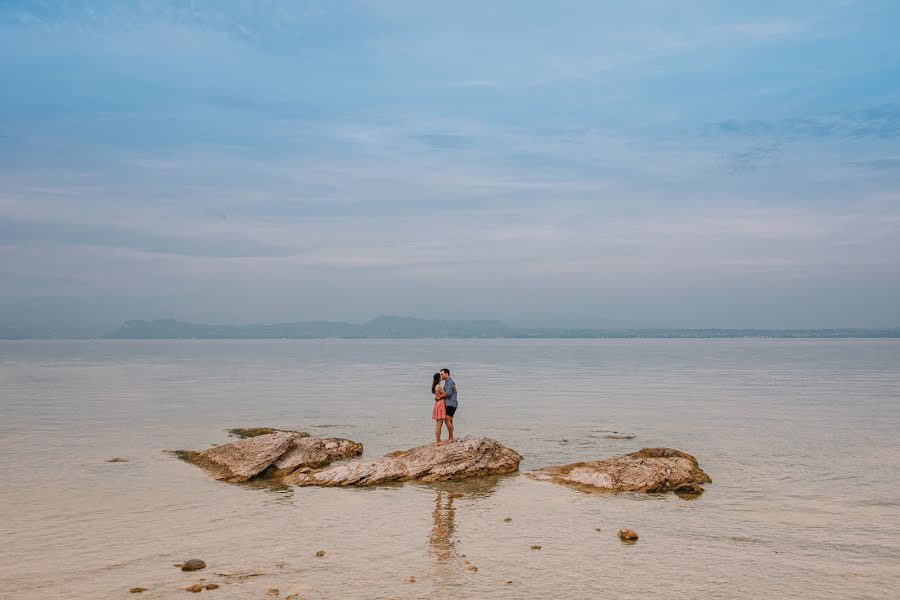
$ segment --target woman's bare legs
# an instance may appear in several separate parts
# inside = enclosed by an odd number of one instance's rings
[[[444,421],[443,419],[436,419],[435,422],[436,423],[435,427],[436,445],[441,445],[441,440],[440,440],[442,428]]]

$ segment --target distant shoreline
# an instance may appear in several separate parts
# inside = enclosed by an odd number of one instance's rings
[[[516,328],[497,321],[467,321],[431,320],[406,317],[380,317],[362,324],[325,321],[310,321],[264,325],[214,325],[190,323],[169,319],[149,321],[139,320],[126,322],[114,332],[98,336],[35,335],[9,328],[0,330],[0,340],[61,340],[65,339],[96,340],[203,340],[333,339],[344,340],[383,339],[398,340],[429,339],[900,339],[900,327],[890,328],[755,329],[751,328],[615,328],[604,329],[575,328]]]

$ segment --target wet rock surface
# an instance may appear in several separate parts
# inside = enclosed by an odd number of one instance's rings
[[[711,483],[711,478],[700,468],[695,456],[670,448],[645,448],[639,451],[605,460],[575,463],[544,468],[528,473],[528,477],[572,486],[587,490],[612,493],[631,492],[659,493],[672,491],[680,493],[698,494],[704,491],[700,484]]]
[[[617,534],[620,540],[627,542],[631,542],[638,541],[639,537],[636,531],[627,528],[623,528]]]
[[[465,437],[454,442],[441,445],[429,444],[403,451],[394,452],[374,460],[358,460],[321,469],[301,469],[284,478],[285,483],[303,486],[365,486],[401,481],[412,481],[429,482],[463,479],[478,476],[510,473],[516,471],[522,458],[517,452],[490,438]]]

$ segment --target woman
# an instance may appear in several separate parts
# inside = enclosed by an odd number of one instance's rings
[[[434,396],[434,405],[432,413],[432,418],[436,423],[435,427],[436,445],[441,445],[441,433],[446,415],[446,408],[444,399],[445,395],[443,389],[440,373],[435,373],[433,377],[433,381],[431,389]]]

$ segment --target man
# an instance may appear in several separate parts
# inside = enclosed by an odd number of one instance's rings
[[[449,434],[448,443],[455,441],[454,434],[454,428],[453,417],[458,407],[457,392],[456,385],[453,379],[451,378],[449,369],[445,368],[440,371],[441,378],[443,382],[444,398],[446,409],[446,416],[445,423]]]

